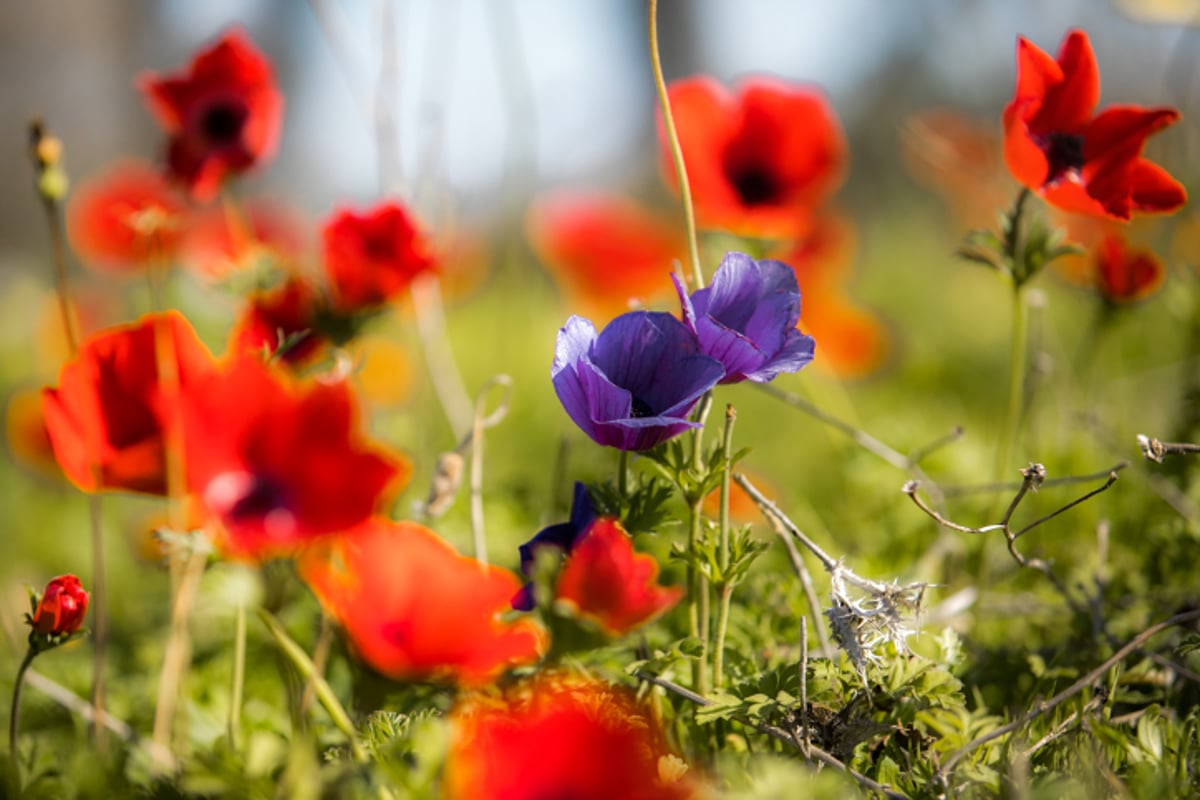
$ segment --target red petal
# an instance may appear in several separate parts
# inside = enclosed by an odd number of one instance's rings
[[[1183,186],[1166,172],[1164,168],[1145,159],[1138,159],[1134,165],[1132,177],[1132,201],[1135,209],[1140,211],[1169,213],[1178,210],[1187,202],[1187,193]]]
[[[1087,33],[1076,30],[1070,32],[1063,43],[1058,56],[1058,61],[1062,75],[1061,81],[1047,88],[1040,111],[1030,123],[1031,129],[1037,132],[1048,132],[1073,133],[1087,124],[1099,99],[1100,80],[1094,54]]]

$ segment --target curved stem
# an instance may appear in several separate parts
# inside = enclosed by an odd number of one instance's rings
[[[667,141],[672,157],[684,214],[692,276],[695,290],[704,287],[704,278],[700,260],[694,210],[687,173],[665,83],[658,44],[657,21],[657,0],[649,0],[648,15],[650,55],[658,97],[662,113]]]
[[[18,669],[14,683],[12,702],[10,712],[9,736],[10,740],[10,755],[14,771],[14,775],[18,794],[20,790],[20,764],[18,756],[18,746],[19,718],[21,695],[25,674],[37,653],[34,648],[30,646]]]

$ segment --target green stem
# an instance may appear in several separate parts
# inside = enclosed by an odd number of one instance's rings
[[[719,531],[720,538],[719,563],[721,571],[721,580],[719,597],[718,625],[714,649],[714,686],[719,689],[723,683],[723,654],[727,632],[733,587],[729,574],[730,562],[730,521],[729,516],[732,455],[732,438],[736,412],[732,404],[727,404],[722,444],[723,459],[722,478],[720,490]]]
[[[231,747],[235,752],[239,749],[240,735],[240,719],[243,700],[246,651],[246,633],[245,605],[239,602],[235,619],[235,644],[231,695],[228,724],[228,734]]]
[[[1008,474],[1015,441],[1019,434],[1020,424],[1023,414],[1028,324],[1028,317],[1024,291],[1020,286],[1014,286],[1013,295],[1012,324],[1008,403],[1006,419],[999,445],[995,471],[995,477],[998,482],[1004,480]]]
[[[328,683],[319,673],[305,651],[291,638],[278,620],[264,609],[259,609],[259,616],[276,642],[303,677],[313,685],[318,699],[326,710],[335,726],[348,738],[354,758],[361,763],[368,760],[368,755],[349,716]]]
[[[10,715],[9,733],[10,739],[10,756],[12,761],[17,792],[19,795],[21,782],[20,775],[20,764],[18,756],[18,744],[19,718],[21,695],[25,674],[38,652],[31,646],[20,664],[15,678]]]
[[[618,490],[622,499],[628,499],[628,452],[624,450],[618,450],[617,478]]]
[[[677,176],[684,215],[694,289],[704,288],[704,278],[700,260],[694,210],[687,173],[664,79],[658,43],[657,24],[657,0],[649,0],[648,14],[650,55],[658,97],[663,116],[665,133]]]
[[[689,499],[690,520],[688,549],[689,557],[687,576],[689,600],[688,607],[690,635],[701,641],[701,653],[693,665],[693,684],[697,691],[704,695],[708,685],[707,665],[710,623],[710,612],[707,580],[700,574],[695,565],[703,521],[702,510],[703,494]],[[690,469],[699,480],[703,479],[705,470],[703,454],[703,431],[712,403],[712,392],[708,391],[701,399],[694,418],[700,425],[693,431],[693,449]]]

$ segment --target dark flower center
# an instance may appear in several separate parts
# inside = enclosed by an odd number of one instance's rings
[[[262,518],[279,509],[285,507],[283,494],[279,487],[273,482],[255,475],[243,488],[242,492],[229,509],[228,515],[234,519],[247,519]]]
[[[216,144],[226,144],[235,142],[239,138],[248,114],[243,104],[226,101],[215,103],[205,110],[200,120],[200,128],[205,138],[210,142]]]
[[[631,408],[631,418],[646,418],[656,416],[656,412],[644,400],[633,394]]]
[[[780,192],[780,185],[770,171],[756,166],[746,166],[738,169],[731,169],[729,176],[733,186],[743,204],[747,206],[765,205],[777,202]]]
[[[396,255],[395,243],[393,237],[383,232],[369,233],[364,237],[364,247],[367,255],[371,260],[386,261],[394,259]]]
[[[1049,163],[1049,171],[1047,183],[1051,183],[1060,179],[1069,173],[1079,171],[1084,166],[1084,139],[1082,135],[1059,133],[1050,133],[1044,143],[1043,148]]]

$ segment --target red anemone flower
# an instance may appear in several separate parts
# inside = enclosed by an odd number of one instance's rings
[[[100,175],[83,182],[70,197],[66,210],[66,224],[69,239],[84,266],[116,272],[124,272],[146,268],[153,263],[168,264],[174,260],[183,234],[184,201],[152,165],[136,160],[118,162]]]
[[[153,74],[143,75],[138,82],[154,116],[168,135],[167,168],[172,177],[188,187],[195,200],[206,201],[216,196],[225,177],[238,174],[273,156],[280,136],[284,102],[269,62],[242,31],[234,29],[215,44],[197,55],[184,71],[163,77]]]
[[[697,784],[685,776],[687,765],[669,751],[661,728],[652,712],[621,687],[585,677],[551,672],[513,685],[500,696],[477,694],[459,702],[450,713],[452,734],[442,794],[449,800],[484,798],[491,800],[527,800],[531,798],[572,798],[576,800],[683,800],[697,795]]]
[[[319,299],[315,290],[302,278],[292,277],[280,287],[251,297],[247,306],[230,334],[233,351],[250,355],[274,355],[284,339],[297,337],[280,358],[284,363],[295,366],[306,364],[320,355],[327,341],[318,329]]]
[[[173,404],[159,373],[159,363],[173,363],[180,394],[207,377],[214,368],[214,360],[183,316],[174,311],[144,316],[138,322],[106,330],[83,342],[77,357],[62,367],[57,388],[44,388],[42,398],[46,426],[58,462],[69,479],[82,490],[121,489],[160,495],[166,493],[166,428],[173,415]]]
[[[1091,255],[1095,270],[1093,279],[1098,290],[1105,301],[1112,305],[1125,305],[1145,299],[1157,291],[1165,279],[1165,268],[1154,252],[1146,249],[1136,249],[1119,233],[1111,232],[1104,236]]]
[[[301,573],[328,613],[342,625],[361,658],[374,669],[394,679],[410,680],[427,679],[446,680],[468,685],[484,685],[512,666],[537,662],[548,644],[545,630],[530,616],[510,621],[503,618],[520,583],[511,572],[458,554],[448,543],[420,524],[375,518],[305,553],[300,562]]]
[[[654,619],[675,605],[685,593],[682,587],[663,588],[656,583],[659,566],[652,555],[635,553],[630,539],[618,519],[602,517],[595,520],[573,547],[569,557],[558,578],[555,592],[556,602],[565,604],[579,616],[593,621],[610,636],[619,636]]]
[[[1141,156],[1147,137],[1179,120],[1179,112],[1171,108],[1148,109],[1127,105],[1110,107],[1093,117],[1100,90],[1098,69],[1087,33],[1077,30],[1067,33],[1056,60],[1021,36],[1018,40],[1016,95],[1004,110],[1005,156],[1010,171],[1019,182],[1044,197],[1047,202],[1064,210],[1128,220],[1134,211],[1172,212],[1186,203],[1186,190],[1162,168]]]
[[[197,274],[211,280],[222,280],[257,267],[286,267],[292,265],[307,248],[306,223],[304,217],[284,204],[259,198],[248,202],[237,211],[222,205],[194,213],[181,245],[181,259],[184,265]]]
[[[392,483],[408,479],[411,465],[377,451],[356,430],[356,410],[351,391],[344,382],[297,387],[256,358],[241,356],[184,395],[182,406],[185,463],[189,489],[196,494],[207,511],[221,523],[216,539],[227,555],[257,560],[284,553],[314,537],[345,530],[369,518]]]
[[[602,323],[636,306],[674,295],[669,277],[676,263],[683,261],[687,246],[678,225],[626,198],[598,193],[577,193],[564,191],[543,198],[534,205],[528,219],[529,238],[540,259],[563,289],[573,312]]]
[[[669,94],[698,220],[705,227],[726,229],[736,234],[786,238],[804,233],[811,215],[840,184],[845,170],[847,149],[839,123],[822,92],[812,87],[762,77],[746,80],[735,96],[710,77],[699,77],[672,83]],[[678,184],[663,134],[663,171],[673,188]]]
[[[74,575],[68,574],[54,578],[48,582],[33,611],[27,618],[27,622],[37,634],[56,637],[67,636],[79,630],[85,618],[90,598],[89,593],[84,590],[81,581]]]
[[[325,225],[323,232],[325,267],[335,308],[346,313],[370,309],[406,293],[417,276],[435,270],[437,265],[426,239],[404,207],[393,201],[387,201],[363,214],[345,210],[337,211]]]

